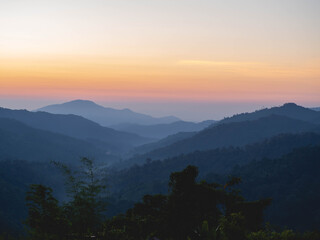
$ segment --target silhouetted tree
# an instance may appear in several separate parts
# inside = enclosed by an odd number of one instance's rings
[[[64,239],[66,235],[68,227],[68,223],[66,219],[62,208],[58,206],[58,202],[52,195],[52,189],[41,185],[31,185],[26,197],[28,209],[28,217],[26,221],[26,224],[28,228],[28,233],[29,237],[33,240],[60,239]]]
[[[73,235],[81,237],[91,235],[97,235],[101,228],[103,217],[102,213],[105,211],[106,203],[105,199],[103,199],[102,194],[105,186],[100,183],[100,181],[95,174],[96,170],[93,165],[93,161],[87,158],[82,158],[81,161],[82,165],[80,171],[73,171],[65,165],[58,163],[54,163],[62,170],[66,177],[66,182],[67,192],[71,200],[64,206],[66,214],[71,223],[71,231]]]

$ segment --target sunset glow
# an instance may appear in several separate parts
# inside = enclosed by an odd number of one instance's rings
[[[30,1],[0,1],[0,99],[13,98],[11,97],[46,99],[96,99],[102,101],[186,101],[211,102],[220,101],[299,102],[311,105],[320,105],[320,15],[320,2],[315,0],[255,1],[194,1],[188,0],[162,1],[91,1],[85,0],[77,1],[76,6],[72,0],[44,1],[34,0]]]

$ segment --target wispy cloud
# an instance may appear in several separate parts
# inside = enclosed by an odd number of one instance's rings
[[[209,66],[252,66],[263,65],[262,63],[258,62],[246,62],[238,61],[240,62],[228,61],[215,61],[197,60],[182,60],[177,62],[178,65],[190,65]]]

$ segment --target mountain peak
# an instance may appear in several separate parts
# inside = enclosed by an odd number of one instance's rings
[[[320,117],[319,113],[298,105],[294,103],[285,103],[284,105],[277,107],[267,108],[250,113],[244,113],[235,115],[229,118],[226,118],[219,123],[236,122],[243,121],[254,120],[272,115],[278,115],[285,116],[291,118],[309,122],[314,123],[319,123]]]
[[[165,123],[169,123],[180,120],[174,117],[169,117],[155,118],[148,115],[135,112],[127,108],[123,109],[115,109],[99,105],[92,101],[88,100],[77,99],[72,101],[71,101],[60,104],[51,105],[35,110],[38,111],[42,111],[51,113],[56,114],[71,114],[78,115],[91,120],[104,126],[108,126],[115,125],[123,123],[132,123],[148,125],[152,124]]]
[[[282,106],[285,107],[291,107],[289,108],[296,107],[301,107],[299,106],[295,103],[286,103]]]
[[[92,101],[88,100],[76,99],[77,100],[73,100],[68,102],[66,102],[61,105],[67,105],[82,106],[101,106]]]

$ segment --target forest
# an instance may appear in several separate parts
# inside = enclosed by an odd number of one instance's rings
[[[320,154],[319,113],[293,104],[239,115],[216,122],[196,132],[179,132],[159,140],[153,140],[99,125],[80,116],[4,109],[0,109],[0,211],[0,239],[72,239],[187,239],[239,240],[244,239],[304,239],[308,240],[319,239],[320,213],[320,177],[318,173]],[[172,129],[173,125],[190,128],[196,124],[174,123],[147,126],[146,129]]]

